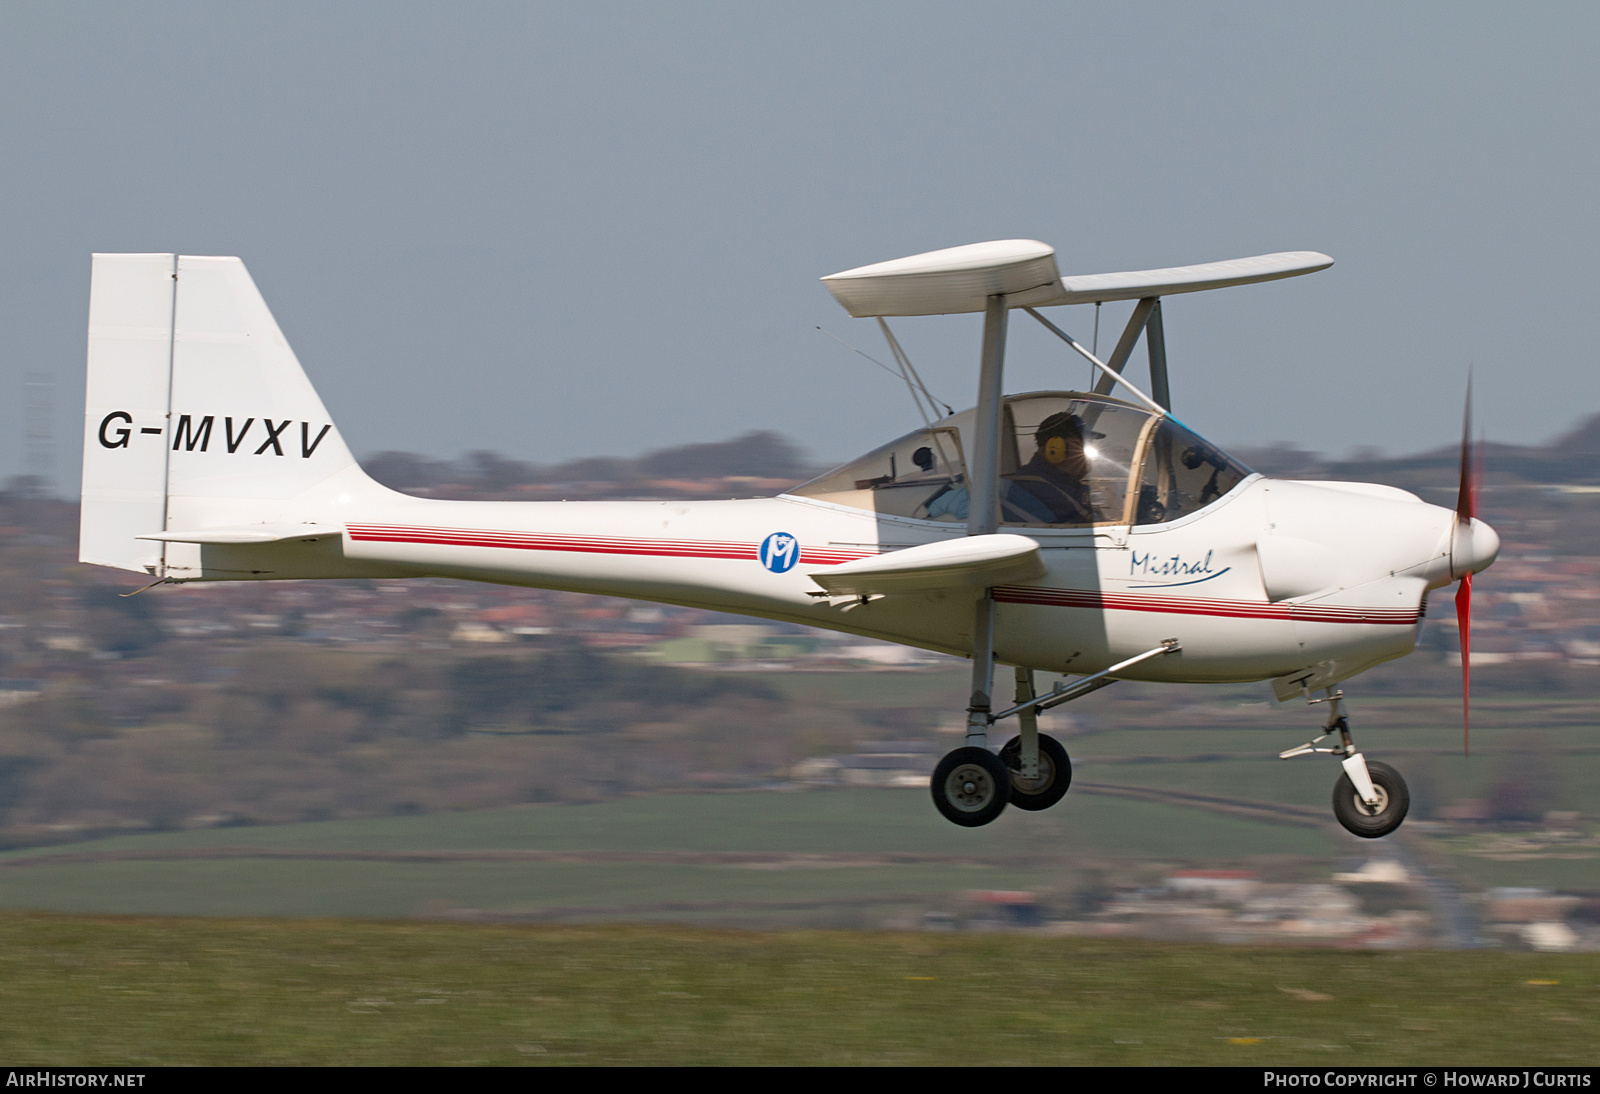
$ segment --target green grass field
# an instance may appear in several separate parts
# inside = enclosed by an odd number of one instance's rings
[[[800,932],[758,934],[670,927],[511,927],[342,921],[94,918],[8,913],[0,915],[0,1054],[13,1066],[209,1064],[1018,1064],[1593,1065],[1600,1014],[1600,955],[1558,956],[1488,953],[1379,953],[1198,947],[985,935]]]
[[[1064,890],[1084,864],[1191,861],[1233,864],[1259,857],[1328,859],[1340,852],[1341,840],[1329,831],[1217,815],[1163,804],[1084,795],[1041,815],[1012,811],[984,830],[960,829],[941,820],[921,791],[837,790],[649,796],[593,805],[544,805],[470,813],[146,834],[0,854],[0,907],[110,914],[349,916],[399,917],[480,914],[526,918],[668,920],[740,925],[880,926],[889,920],[956,903],[970,889]],[[493,854],[530,851],[548,856],[501,862]]]

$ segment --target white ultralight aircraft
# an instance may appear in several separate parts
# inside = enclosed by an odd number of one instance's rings
[[[1278,697],[1328,703],[1326,733],[1283,756],[1328,752],[1343,761],[1332,804],[1340,823],[1361,837],[1393,832],[1409,808],[1405,783],[1391,767],[1366,760],[1352,742],[1337,683],[1414,648],[1428,592],[1455,581],[1465,667],[1471,576],[1497,557],[1498,536],[1474,516],[1476,489],[1464,442],[1461,498],[1454,513],[1386,485],[1277,481],[1254,473],[1190,430],[1169,411],[1161,297],[1296,276],[1331,266],[1328,256],[1298,251],[1174,269],[1062,277],[1049,245],[1015,239],[957,247],[850,270],[822,281],[853,317],[984,314],[977,407],[945,416],[779,497],[733,501],[475,502],[413,498],[378,485],[357,465],[239,258],[157,254],[95,255],[91,286],[80,559],[169,581],[445,577],[642,599],[802,623],[973,658],[965,744],[940,760],[930,785],[937,809],[960,826],[986,825],[1006,808],[1047,809],[1067,792],[1072,768],[1062,745],[1037,730],[1037,714],[1121,679],[1183,682],[1270,681]],[[1100,370],[1093,390],[1003,395],[1002,374],[1009,313],[1021,307]],[[1139,302],[1109,359],[1102,361],[1043,316],[1039,307],[1127,300]],[[1142,334],[1150,357],[1150,394],[1138,390],[1121,373]],[[996,663],[1015,667],[1015,702],[995,702]],[[995,754],[990,730],[1013,717],[1019,733]],[[1038,695],[1036,669],[1074,678]],[[884,325],[909,384],[921,383]]]

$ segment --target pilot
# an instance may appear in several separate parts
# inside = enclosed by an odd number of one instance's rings
[[[1010,476],[1003,506],[1007,520],[1049,524],[1089,524],[1096,519],[1085,482],[1088,472],[1088,462],[1085,450],[1085,430],[1081,419],[1075,414],[1064,411],[1049,415],[1035,431],[1036,452],[1026,465]]]

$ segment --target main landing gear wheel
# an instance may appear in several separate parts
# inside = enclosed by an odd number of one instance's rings
[[[1379,838],[1396,830],[1405,818],[1409,807],[1409,791],[1398,771],[1381,762],[1367,761],[1368,772],[1377,794],[1377,802],[1370,806],[1361,799],[1348,774],[1341,774],[1333,791],[1332,804],[1336,818],[1350,833],[1363,838]]]
[[[999,757],[1008,770],[1010,786],[1010,804],[1029,811],[1044,810],[1059,802],[1069,788],[1072,776],[1070,760],[1063,746],[1051,736],[1040,734],[1038,738],[1039,752],[1039,776],[1028,780],[1021,775],[1021,737],[1014,737],[1001,749]]]
[[[1010,794],[1011,774],[998,757],[983,748],[968,746],[953,750],[938,763],[931,780],[931,791],[935,805],[944,817],[957,825],[975,827],[990,823],[1004,810]]]

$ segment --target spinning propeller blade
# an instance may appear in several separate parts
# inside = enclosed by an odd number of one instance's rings
[[[1471,379],[1470,373],[1466,399],[1461,450],[1460,479],[1457,508],[1457,519],[1459,524],[1467,524],[1476,516],[1477,500],[1477,474],[1473,463],[1470,442],[1470,435],[1472,419],[1472,402]]]
[[[1468,573],[1461,577],[1455,597],[1463,680],[1463,743],[1464,755],[1470,755],[1469,736],[1470,655],[1470,615],[1472,574]]]
[[[1471,377],[1469,373],[1461,452],[1460,479],[1457,508],[1457,527],[1469,526],[1476,515],[1479,480],[1481,472],[1481,460],[1474,459],[1470,438],[1472,415]],[[1455,598],[1463,681],[1463,739],[1464,755],[1470,755],[1470,722],[1469,713],[1470,689],[1470,628],[1472,572],[1464,572],[1459,582]]]

